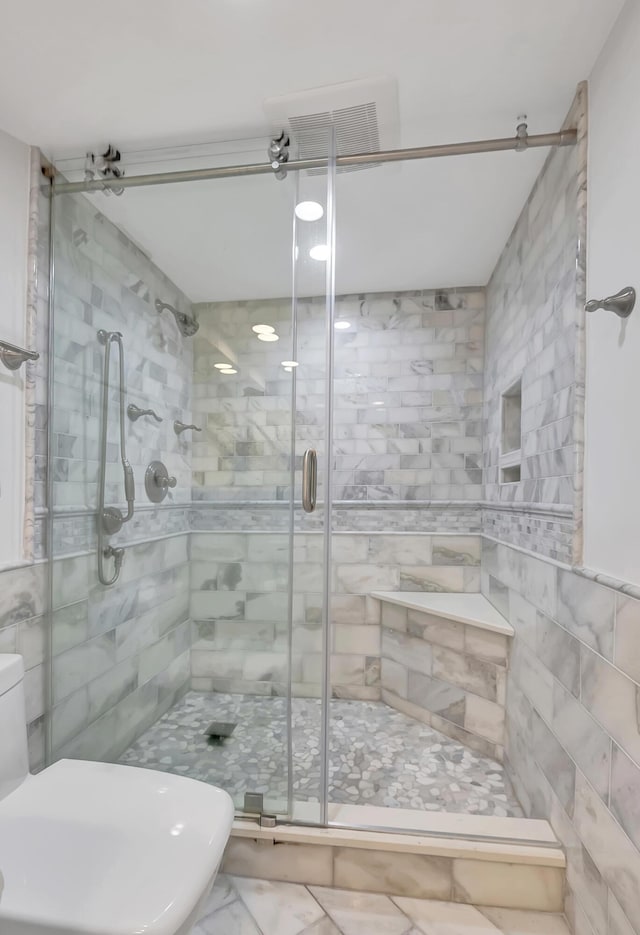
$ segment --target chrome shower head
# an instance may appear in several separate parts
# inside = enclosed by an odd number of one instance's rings
[[[159,314],[168,309],[173,315],[180,332],[185,336],[190,337],[196,334],[199,328],[199,322],[195,319],[178,310],[170,304],[163,302],[159,299],[156,299],[155,306]]]

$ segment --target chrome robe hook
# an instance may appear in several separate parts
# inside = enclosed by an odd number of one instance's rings
[[[636,292],[634,288],[630,286],[624,288],[614,295],[598,300],[592,300],[586,303],[585,310],[590,313],[600,309],[613,312],[621,318],[625,319],[629,317],[635,305],[636,297]]]

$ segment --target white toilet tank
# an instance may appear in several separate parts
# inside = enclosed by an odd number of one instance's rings
[[[23,680],[24,670],[22,656],[13,654],[0,654],[0,801],[23,782],[28,774],[28,756],[25,701]]]

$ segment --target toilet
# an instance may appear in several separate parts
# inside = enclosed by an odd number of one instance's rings
[[[22,656],[0,654],[0,934],[14,935],[186,935],[196,923],[216,876],[233,823],[233,804],[229,795],[220,789],[195,780],[128,766],[63,759],[36,775],[29,774],[28,763]]]

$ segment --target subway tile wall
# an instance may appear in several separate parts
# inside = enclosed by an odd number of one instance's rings
[[[389,705],[451,737],[484,755],[501,761],[503,757],[507,671],[510,639],[505,635],[383,601],[381,607],[382,645],[381,671],[382,699]],[[469,551],[467,561],[473,561],[473,553]]]
[[[162,714],[187,688],[190,678],[189,567],[189,508],[191,500],[191,471],[189,437],[174,435],[173,419],[191,422],[190,405],[193,343],[181,335],[171,314],[155,311],[157,297],[188,313],[191,303],[139,248],[100,211],[102,197],[68,196],[56,199],[54,241],[56,268],[52,443],[53,507],[52,533],[53,575],[51,748],[53,756],[115,759],[137,735]],[[104,349],[97,341],[97,329],[122,331],[124,344],[126,403],[156,410],[161,422],[145,416],[134,422],[125,417],[126,454],[133,467],[136,481],[135,517],[110,542],[127,547],[121,573],[116,585],[106,588],[97,580],[96,527]],[[118,350],[112,345],[109,405],[106,504],[123,505],[123,484],[119,447],[118,388]],[[144,472],[150,460],[162,460],[178,483],[161,505],[150,504],[144,489]]]
[[[288,636],[289,538],[286,532],[193,532],[191,563],[191,617],[193,621],[192,689],[196,690],[278,695],[288,692]],[[331,684],[333,697],[378,701],[381,696],[380,664],[381,650],[380,605],[370,595],[373,590],[434,591],[479,591],[480,537],[476,536],[351,532],[332,535],[331,658]],[[323,535],[318,532],[296,532],[294,539],[293,592],[293,621],[291,674],[294,695],[320,698],[322,690],[322,609]]]
[[[350,326],[335,332],[333,510],[332,691],[337,698],[380,699],[380,625],[378,604],[367,596],[373,590],[478,590],[479,580],[475,559],[466,568],[461,553],[479,554],[478,532],[481,480],[484,313],[483,290],[452,290],[338,297],[336,317]],[[237,302],[195,306],[201,327],[195,339],[193,413],[203,432],[194,438],[192,617],[194,621],[193,685],[194,689],[282,694],[286,690],[287,658],[288,519],[293,380],[295,375],[296,496],[301,489],[300,460],[309,445],[319,449],[319,510],[310,516],[297,509],[295,523],[292,682],[295,693],[313,697],[321,693],[322,520],[325,399],[325,301],[320,298],[299,301],[297,346],[291,346],[291,301]],[[275,329],[279,342],[260,342],[252,328],[263,323]],[[221,374],[214,365],[232,362],[238,375]],[[297,360],[295,374],[282,368],[285,360]]]
[[[95,553],[54,559],[53,567],[51,742],[53,756],[113,760],[185,692],[190,678],[189,563],[189,534],[185,533],[129,546],[117,587],[105,588],[97,581]]]
[[[578,126],[579,146],[551,150],[486,288],[486,353],[484,395],[486,430],[484,449],[485,496],[492,508],[483,512],[483,530],[489,535],[566,562],[580,561],[581,555],[574,556],[574,536],[582,514],[576,492],[581,486],[583,372],[580,364],[584,313],[584,233],[586,229],[586,89],[581,85],[571,110],[571,126]],[[504,483],[500,469],[502,413],[501,397],[517,380],[521,380],[522,400],[521,476],[518,482]],[[552,506],[553,513],[542,508]]]
[[[337,297],[336,317],[350,324],[348,329],[336,331],[334,402],[335,437],[333,467],[334,499],[342,501],[373,501],[478,500],[482,498],[482,400],[484,321],[484,294],[482,290],[451,290]],[[193,417],[202,423],[203,435],[194,440],[194,500],[274,500],[288,497],[293,372],[285,372],[281,361],[296,359],[296,453],[299,459],[309,445],[323,452],[325,407],[325,301],[321,298],[298,301],[298,344],[291,346],[291,300],[220,303],[195,306],[201,327],[195,339]],[[261,324],[271,325],[281,339],[272,343],[260,342],[251,327]],[[240,373],[230,377],[215,370],[215,363],[231,361]]]
[[[54,240],[55,258],[55,317],[53,409],[53,505],[58,515],[66,510],[95,512],[97,496],[104,349],[97,340],[98,329],[122,332],[126,365],[126,402],[157,411],[161,424],[146,416],[134,422],[126,418],[127,455],[136,476],[136,498],[141,508],[150,505],[144,490],[144,470],[151,459],[162,459],[179,482],[164,503],[191,502],[191,467],[188,440],[173,432],[173,419],[191,422],[190,399],[193,352],[192,339],[182,337],[170,313],[158,314],[153,304],[158,297],[185,312],[190,312],[190,302],[147,256],[99,211],[99,200],[67,194],[56,199]],[[118,446],[118,351],[114,346],[111,356],[111,391],[109,399],[107,503],[122,503],[122,477]],[[162,532],[162,522],[156,522],[155,535]]]

